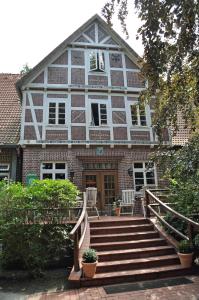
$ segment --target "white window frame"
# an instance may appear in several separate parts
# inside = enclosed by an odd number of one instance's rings
[[[106,101],[107,102],[100,100],[92,100],[91,98],[90,105],[90,114],[89,112],[90,118],[90,126],[97,128],[102,127],[106,127],[110,126],[108,124],[108,102]],[[97,104],[98,106],[99,121],[99,125],[97,125],[93,124],[92,115],[92,104]],[[102,105],[106,105],[106,115],[107,119],[106,117],[107,122],[106,124],[102,124],[102,121],[100,108],[101,103]]]
[[[0,163],[0,173],[1,172],[9,171],[10,169],[10,164],[8,163]],[[2,168],[1,166],[5,166],[8,168]]]
[[[144,184],[143,187],[148,186],[155,186],[153,187],[157,186],[157,172],[155,163],[153,167],[148,169],[146,167],[146,163],[147,165],[148,161],[134,161],[132,164],[133,172],[134,188],[136,194],[140,194],[143,193],[139,190],[140,191],[136,191],[135,174],[137,172],[143,173]],[[154,173],[154,179],[155,183],[153,184],[147,184],[146,172],[150,172],[148,171],[153,171]],[[134,168],[134,164],[137,163],[142,163],[143,165],[143,167],[141,168]]]
[[[52,174],[52,179],[55,180],[56,178],[55,179],[56,174],[65,174],[65,179],[68,179],[68,166],[66,162],[64,161],[45,161],[41,163],[40,168],[40,179],[43,180],[43,174]],[[52,165],[52,169],[43,169],[42,166],[44,163],[51,163]],[[65,165],[65,169],[56,169],[56,163],[64,163]]]
[[[104,73],[106,68],[105,67],[105,52],[101,50],[90,50],[89,53],[89,72],[97,72],[102,73],[100,72]],[[95,67],[92,68],[91,65],[91,58],[92,54],[95,58]]]
[[[142,125],[141,123],[141,119],[140,116],[141,118],[140,111],[141,111],[140,106],[138,103],[131,103],[130,105],[130,109],[131,127],[137,126],[138,127],[148,127],[148,123],[147,116],[146,108],[144,105],[144,109],[143,109],[145,113],[146,125]],[[136,107],[137,117],[137,124],[132,124],[132,115],[131,110],[133,105],[134,106]]]
[[[47,121],[47,125],[50,126],[57,126],[55,127],[60,126],[60,127],[64,126],[64,127],[68,125],[67,122],[68,118],[66,117],[67,115],[67,104],[66,99],[59,99],[53,100],[55,99],[50,99],[48,100],[47,115],[46,119]],[[63,124],[59,124],[59,104],[61,104],[64,103],[65,105],[65,123]],[[49,123],[49,116],[50,112],[49,111],[50,105],[51,103],[55,104],[55,124],[53,124]]]

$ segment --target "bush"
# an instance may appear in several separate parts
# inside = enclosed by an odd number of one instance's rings
[[[188,254],[188,253],[192,253],[193,250],[191,246],[189,241],[187,240],[183,240],[179,242],[178,249],[179,253]]]
[[[199,234],[196,234],[195,238],[194,236],[194,245],[198,250],[199,248]]]
[[[88,249],[84,251],[82,258],[83,258],[83,262],[86,263],[92,263],[96,262],[98,258],[95,250],[93,249]]]
[[[167,223],[168,223],[180,232],[184,234],[186,234],[187,228],[187,223],[184,221],[176,217],[172,214],[171,213],[167,213],[164,218]],[[175,239],[179,240],[179,235],[178,235],[172,230],[166,226],[167,225],[162,224],[166,232],[174,237]]]
[[[68,236],[72,226],[62,224],[69,207],[74,206],[78,192],[77,188],[68,180],[51,180],[47,179],[42,181],[36,180],[31,186],[26,187],[19,183],[14,183],[8,184],[5,182],[0,182],[0,234],[2,239],[3,247],[1,258],[2,266],[6,268],[20,267],[28,270],[34,276],[40,275],[49,263],[55,262],[60,259],[64,259],[71,254],[72,243]]]

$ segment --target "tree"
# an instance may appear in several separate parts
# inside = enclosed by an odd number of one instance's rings
[[[132,1],[126,0],[108,0],[102,9],[102,13],[110,26],[112,18],[116,12],[124,32],[128,35],[128,31],[126,25],[126,19],[128,15],[129,2],[134,3],[138,16],[142,22],[142,26],[139,28],[137,37],[141,36],[144,47],[144,54],[142,64],[142,71],[149,84],[147,90],[141,95],[140,99],[150,100],[152,96],[156,95],[156,121],[157,131],[160,132],[162,127],[171,125],[177,128],[177,111],[181,111],[186,122],[191,125],[194,130],[199,127],[199,29],[199,0],[136,0]]]
[[[23,64],[22,70],[21,68],[20,74],[23,75],[27,74],[32,68],[29,67],[27,63],[24,65]]]

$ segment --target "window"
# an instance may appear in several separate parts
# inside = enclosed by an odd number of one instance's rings
[[[107,125],[107,109],[106,104],[95,103],[91,103],[91,125],[94,126],[98,126]]]
[[[136,162],[133,164],[134,178],[134,184],[136,192],[139,192],[142,188],[143,186],[147,186],[156,185],[155,172],[154,166],[151,166],[149,167],[147,162]]]
[[[53,125],[65,125],[66,123],[66,107],[65,102],[61,102],[58,101],[54,102],[49,102],[48,120],[48,124]]]
[[[10,165],[6,163],[0,163],[0,181],[4,179],[9,179],[9,175]]]
[[[130,106],[131,112],[131,117],[132,125],[139,126],[147,126],[146,117],[145,108],[140,106],[141,105],[132,105]]]
[[[90,67],[90,71],[100,72],[104,72],[105,70],[105,65],[104,52],[103,52],[99,50],[94,50],[89,53]]]
[[[67,172],[67,164],[64,162],[43,162],[41,165],[41,179],[66,179],[68,175]]]

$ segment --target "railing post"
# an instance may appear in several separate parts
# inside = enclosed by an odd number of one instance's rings
[[[188,229],[187,227],[189,241],[192,247],[193,245],[193,227],[191,223],[188,223]]]
[[[150,203],[149,195],[146,189],[145,193],[145,197],[146,209],[146,218],[150,218],[150,210],[148,206]]]
[[[79,261],[79,235],[78,231],[75,232],[74,241],[74,271],[77,272],[80,270]]]

